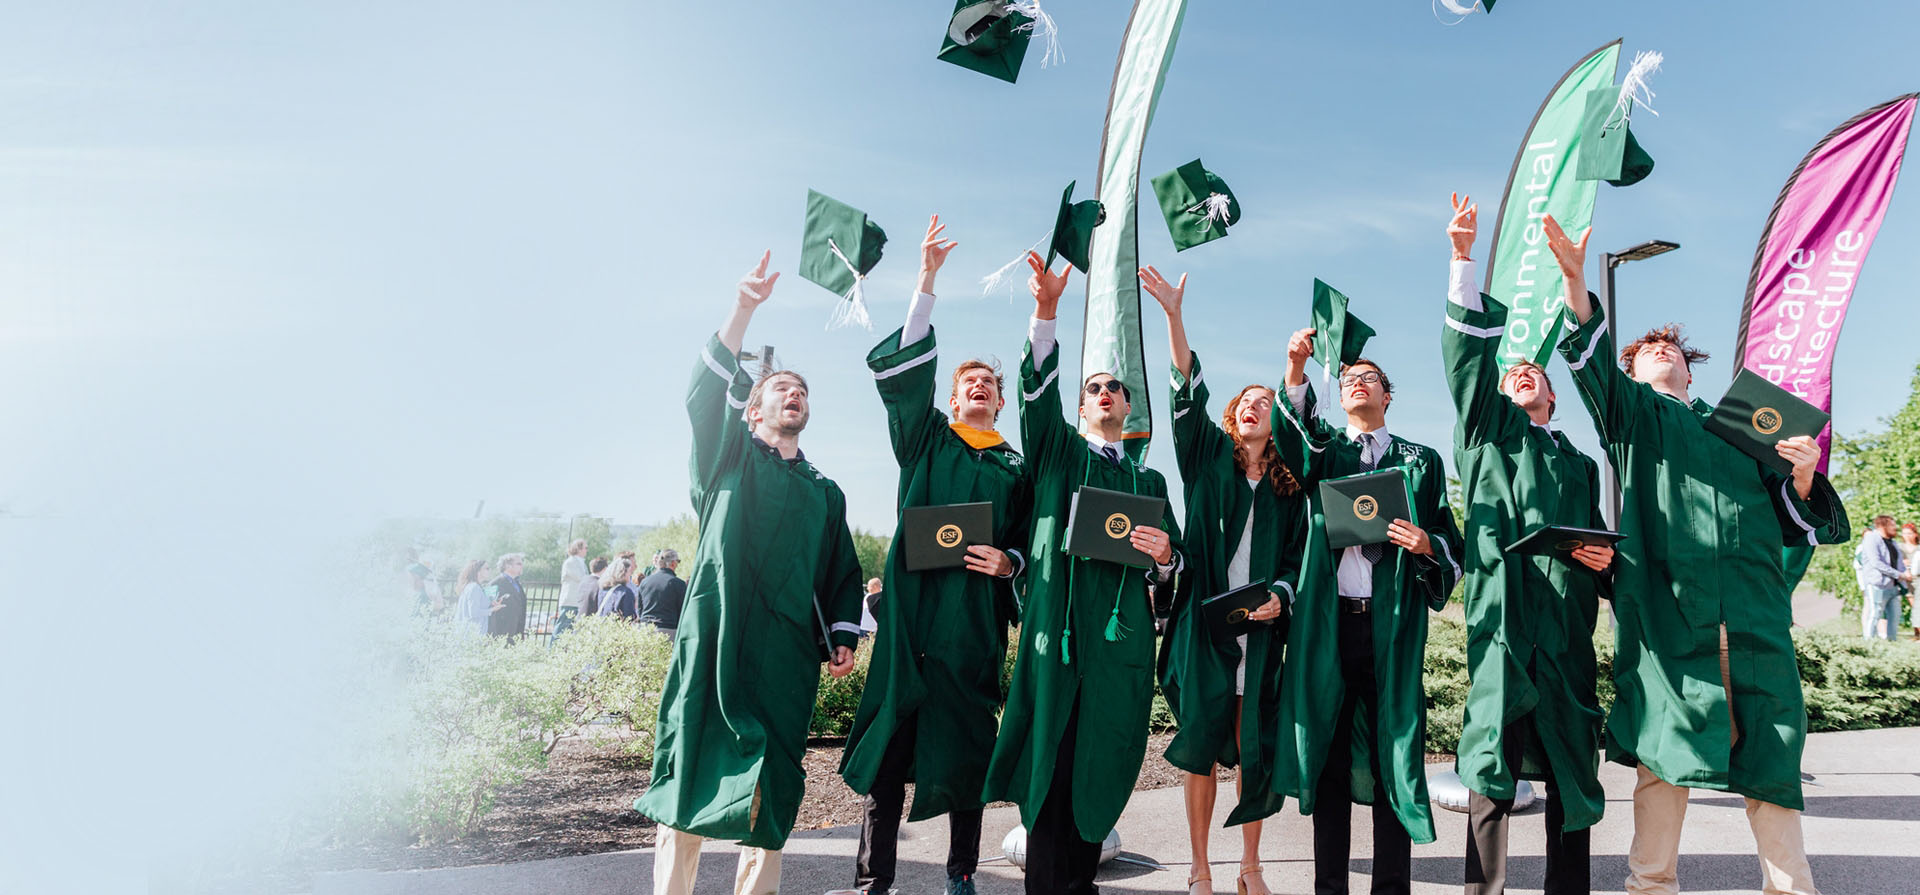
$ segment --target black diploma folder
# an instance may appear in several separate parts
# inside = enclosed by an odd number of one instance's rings
[[[1612,546],[1625,537],[1612,531],[1553,525],[1546,525],[1532,532],[1505,548],[1505,552],[1524,555],[1547,555],[1565,559],[1569,558],[1574,550],[1584,546]]]
[[[1704,424],[1706,429],[1762,463],[1784,474],[1791,474],[1791,463],[1779,455],[1775,447],[1777,442],[1796,436],[1817,436],[1830,421],[1830,415],[1751,370],[1743,369],[1736,376],[1725,395]]]
[[[1072,499],[1063,551],[1071,555],[1091,559],[1103,560],[1140,568],[1151,568],[1154,564],[1151,558],[1132,546],[1129,536],[1136,525],[1159,526],[1165,511],[1166,499],[1081,485]]]
[[[1410,481],[1401,468],[1389,468],[1324,481],[1318,486],[1329,546],[1338,549],[1388,541],[1388,528],[1394,519],[1414,520],[1411,511]]]
[[[983,544],[991,545],[993,540],[993,515],[991,502],[967,503],[912,507],[904,509],[900,536],[903,540],[905,570],[915,572],[946,568],[963,567],[968,546]]]
[[[1263,605],[1273,596],[1265,581],[1256,581],[1203,600],[1200,607],[1211,637],[1218,643],[1233,642],[1236,637],[1268,623],[1249,619],[1247,614]]]

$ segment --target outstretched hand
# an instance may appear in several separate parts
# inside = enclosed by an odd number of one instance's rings
[[[1298,330],[1292,334],[1287,343],[1287,363],[1285,384],[1289,386],[1298,386],[1305,382],[1304,374],[1305,362],[1313,354],[1313,338],[1317,330],[1310,327]]]
[[[780,275],[777,271],[770,275],[766,272],[770,262],[771,251],[767,249],[754,269],[741,279],[738,285],[737,299],[740,307],[753,310],[768,299]]]
[[[1470,197],[1454,193],[1451,197],[1453,216],[1445,230],[1453,246],[1452,260],[1471,260],[1470,253],[1477,235],[1477,205],[1472,204]]]
[[[935,214],[931,218],[928,228],[920,248],[920,267],[918,291],[932,295],[935,276],[952,250],[957,246],[957,242],[943,239],[944,224],[940,223],[939,215]]]
[[[1588,244],[1592,231],[1590,226],[1584,230],[1577,243],[1571,240],[1551,214],[1543,218],[1542,228],[1564,278],[1568,305],[1573,309],[1579,323],[1584,323],[1591,318],[1593,309],[1588,297],[1584,276],[1584,268]]]
[[[1143,287],[1162,307],[1169,318],[1178,318],[1181,314],[1187,275],[1183,273],[1177,284],[1169,283],[1152,265],[1139,268],[1138,273]]]
[[[1072,269],[1071,263],[1056,276],[1049,270],[1038,252],[1029,250],[1026,259],[1033,272],[1029,279],[1029,289],[1036,302],[1035,317],[1046,321],[1056,317],[1058,304]]]

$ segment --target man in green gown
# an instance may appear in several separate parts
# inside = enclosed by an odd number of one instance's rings
[[[1574,243],[1549,216],[1543,233],[1567,281],[1568,308],[1578,325],[1559,345],[1623,488],[1620,553],[1613,604],[1617,633],[1614,672],[1616,696],[1606,724],[1609,759],[1638,766],[1628,893],[1676,893],[1678,845],[1689,787],[1699,787],[1744,795],[1768,892],[1815,894],[1799,823],[1803,802],[1799,772],[1807,719],[1792,638],[1791,589],[1782,569],[1782,546],[1841,543],[1851,535],[1843,504],[1817,467],[1821,452],[1808,436],[1782,440],[1775,448],[1793,467],[1786,476],[1750,457],[1702,427],[1713,408],[1689,397],[1691,364],[1707,356],[1686,346],[1677,326],[1654,330],[1621,352],[1625,373],[1613,363],[1613,339],[1583,280],[1587,233]]]
[[[1238,390],[1218,425],[1208,416],[1208,393],[1198,356],[1188,344],[1183,315],[1185,275],[1174,285],[1149,266],[1139,271],[1143,286],[1167,312],[1173,390],[1171,407],[1176,452],[1186,501],[1186,522],[1182,534],[1189,565],[1180,577],[1159,658],[1159,681],[1179,728],[1164,753],[1170,763],[1187,772],[1183,782],[1192,864],[1188,888],[1211,882],[1209,844],[1217,792],[1216,765],[1238,766],[1237,803],[1225,823],[1241,827],[1243,848],[1236,888],[1248,895],[1270,895],[1260,860],[1261,820],[1279,810],[1285,800],[1271,789],[1285,633],[1284,612],[1295,588],[1306,532],[1305,498],[1299,482],[1280,460],[1271,435],[1274,389],[1257,383]],[[1213,636],[1200,605],[1204,600],[1257,581],[1265,583],[1269,599],[1247,617],[1260,625],[1230,641]]]
[[[736,304],[726,323],[701,351],[686,402],[694,436],[690,473],[699,541],[661,700],[651,783],[634,807],[658,823],[654,884],[655,895],[691,895],[704,838],[735,840],[742,845],[735,895],[768,895],[778,891],[781,849],[795,822],[805,783],[802,761],[823,658],[830,652],[829,672],[838,678],[852,670],[860,613],[860,570],[845,517],[842,491],[804,459],[797,442],[810,414],[806,384],[797,374],[781,370],[755,382],[739,367],[738,354],[751,314],[769,297],[779,274],[767,275],[768,253],[740,284]]]
[[[1352,802],[1372,804],[1374,894],[1407,893],[1411,883],[1411,845],[1435,840],[1424,770],[1426,701],[1422,682],[1428,611],[1441,609],[1459,577],[1460,538],[1447,503],[1445,466],[1437,450],[1389,434],[1385,419],[1393,389],[1382,368],[1366,358],[1351,359],[1339,373],[1339,400],[1349,422],[1342,433],[1318,417],[1304,371],[1316,330],[1303,328],[1289,339],[1286,393],[1272,430],[1282,460],[1300,478],[1310,498],[1310,525],[1288,637],[1286,672],[1282,680],[1274,793],[1296,798],[1302,813],[1313,816],[1316,893],[1342,895],[1348,891]],[[1328,546],[1325,512],[1317,493],[1321,481],[1389,467],[1401,468],[1410,481],[1412,518],[1392,521],[1389,542],[1334,550]]]
[[[967,534],[968,540],[991,540],[968,547],[965,567],[910,571],[905,567],[905,524],[900,524],[887,560],[882,598],[874,612],[878,625],[865,689],[843,756],[841,772],[851,789],[867,797],[856,874],[859,891],[884,893],[894,885],[898,836],[905,784],[915,784],[911,821],[949,815],[948,895],[973,895],[984,805],[981,793],[995,734],[1008,625],[1019,615],[1014,585],[1027,532],[1030,497],[1024,460],[994,428],[1004,402],[998,370],[981,360],[963,361],[955,371],[950,397],[951,421],[936,408],[937,349],[931,322],[936,275],[955,243],[941,238],[944,227],[935,215],[923,242],[918,286],[905,325],[874,348],[867,359],[888,415],[890,441],[899,467],[899,509],[990,501],[995,509],[993,531]]]
[[[1592,639],[1600,596],[1610,595],[1612,547],[1580,547],[1570,559],[1509,554],[1506,547],[1547,525],[1605,529],[1598,505],[1598,466],[1549,425],[1557,397],[1542,367],[1518,360],[1503,375],[1498,360],[1507,314],[1505,306],[1474,288],[1475,266],[1470,255],[1477,232],[1477,210],[1470,198],[1454,197],[1449,233],[1452,255],[1442,352],[1456,410],[1455,461],[1463,487],[1468,537],[1462,546],[1468,635],[1467,662],[1471,682],[1455,768],[1470,794],[1465,876],[1467,895],[1500,895],[1506,886],[1508,816],[1513,808],[1517,779],[1552,781],[1552,797],[1546,801],[1546,894],[1583,895],[1590,890],[1590,828],[1603,815],[1605,796],[1597,778],[1600,723]]]
[[[1034,496],[1027,597],[1022,615],[1017,661],[986,781],[984,799],[1016,801],[1028,832],[1025,890],[1032,895],[1093,895],[1101,845],[1131,795],[1143,760],[1154,681],[1154,592],[1168,599],[1181,562],[1170,505],[1159,527],[1135,524],[1126,537],[1156,565],[1144,570],[1062,552],[1073,495],[1082,485],[1165,498],[1168,492],[1162,475],[1130,458],[1119,441],[1130,404],[1125,386],[1106,372],[1089,376],[1079,389],[1080,416],[1088,428],[1084,437],[1065,421],[1058,384],[1060,360],[1054,333],[1057,305],[1069,274],[1052,275],[1038,255],[1029,252],[1030,288],[1036,302],[1021,372],[1021,427]]]

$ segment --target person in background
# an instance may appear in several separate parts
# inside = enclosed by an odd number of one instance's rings
[[[883,589],[882,578],[874,577],[867,582],[862,602],[862,612],[861,625],[863,638],[870,636],[878,629],[877,612]]]
[[[525,557],[523,553],[510,553],[502,556],[499,561],[500,574],[489,583],[501,605],[490,620],[489,634],[517,638],[525,634],[526,628],[527,595],[519,580],[524,569]]]
[[[650,625],[670,639],[675,637],[687,588],[686,582],[677,577],[677,568],[681,561],[677,551],[666,549],[655,555],[655,568],[641,579],[637,587],[638,619],[641,623]]]
[[[609,560],[604,557],[597,557],[589,564],[589,573],[580,583],[580,606],[582,616],[593,616],[599,614],[601,602],[601,591],[599,577],[609,565]]]
[[[562,564],[558,614],[552,633],[557,637],[571,627],[576,617],[581,613],[580,586],[589,573],[584,555],[587,547],[585,539],[575,539],[569,544]]]
[[[476,559],[469,562],[463,569],[456,582],[456,589],[459,593],[457,608],[457,617],[460,622],[469,626],[478,634],[488,634],[490,616],[501,607],[501,603],[491,598],[482,582],[486,576],[487,564],[484,559]]]
[[[410,548],[408,552],[408,563],[404,568],[409,580],[410,592],[414,598],[417,610],[426,610],[437,609],[431,596],[430,587],[433,575],[430,561],[420,554],[418,548]]]
[[[1901,553],[1904,559],[1903,567],[1909,576],[1905,591],[1907,602],[1910,610],[1914,609],[1914,588],[1911,581],[1920,576],[1920,528],[1913,523],[1905,523],[1900,528],[1901,539],[1895,546]],[[1915,641],[1920,641],[1920,613],[1913,613],[1912,620]]]
[[[636,617],[637,592],[632,582],[633,561],[624,555],[614,559],[599,577],[600,601],[599,614],[603,616],[617,616],[631,619]]]
[[[1856,548],[1855,561],[1858,582],[1863,591],[1862,620],[1863,637],[1870,640],[1878,638],[1877,623],[1884,618],[1886,624],[1884,638],[1895,641],[1898,637],[1901,587],[1913,577],[1905,570],[1894,540],[1895,524],[1891,516],[1882,514],[1875,517]]]

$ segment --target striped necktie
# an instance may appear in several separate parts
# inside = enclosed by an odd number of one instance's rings
[[[1357,440],[1361,447],[1361,457],[1360,466],[1363,471],[1372,471],[1377,469],[1382,450],[1376,449],[1374,433],[1361,433]],[[1385,544],[1376,542],[1363,545],[1361,551],[1362,558],[1371,565],[1377,566],[1385,555]]]

